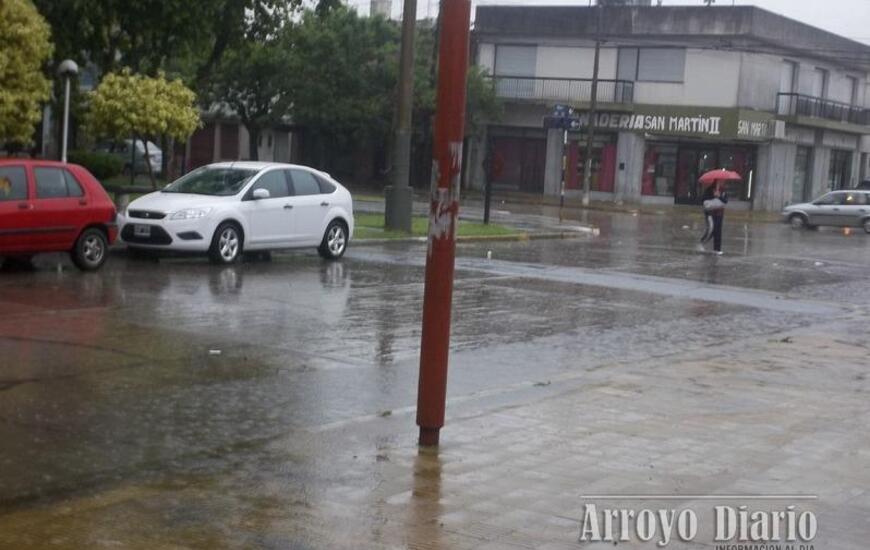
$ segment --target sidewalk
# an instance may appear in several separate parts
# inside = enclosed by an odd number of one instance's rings
[[[577,544],[585,503],[608,507],[695,509],[700,519],[694,543],[670,542],[668,549],[713,548],[710,518],[713,505],[785,508],[791,504],[818,515],[818,535],[812,543],[817,550],[864,550],[870,535],[870,450],[866,346],[841,339],[855,324],[852,318],[749,341],[745,345],[655,358],[632,364],[620,363],[546,380],[536,380],[450,402],[440,450],[417,449],[413,408],[293,431],[264,443],[268,452],[235,449],[238,458],[233,469],[214,468],[204,456],[198,474],[141,482],[119,480],[108,491],[78,496],[0,516],[0,546],[20,549],[46,547],[207,548],[230,547],[299,548],[566,550],[579,548],[614,548],[614,543]],[[690,497],[669,501],[606,500],[583,495],[630,495],[695,495],[776,494],[818,495],[816,501],[703,501]],[[659,548],[653,543],[627,542],[619,548]]]

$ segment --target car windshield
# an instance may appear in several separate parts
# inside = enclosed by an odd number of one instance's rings
[[[237,194],[252,177],[256,174],[258,170],[229,167],[201,167],[180,178],[162,190],[167,193],[184,193],[223,196],[229,196]]]

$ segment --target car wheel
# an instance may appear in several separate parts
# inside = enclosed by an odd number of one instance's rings
[[[101,230],[94,228],[89,228],[82,232],[75,244],[71,254],[72,261],[78,268],[84,271],[92,271],[100,268],[106,260],[108,253],[108,243],[105,235]]]
[[[232,222],[225,222],[220,225],[215,232],[209,250],[209,256],[212,262],[219,264],[233,264],[240,258],[243,252],[243,239],[242,232],[239,226]]]
[[[863,229],[864,229],[866,233],[870,234],[870,218],[863,220]]]
[[[801,214],[793,214],[789,219],[790,224],[792,228],[797,229],[804,229],[810,227],[805,216]]]
[[[347,227],[343,221],[339,220],[333,220],[327,227],[320,245],[318,251],[323,258],[333,260],[341,258],[346,250],[348,239],[348,232]]]

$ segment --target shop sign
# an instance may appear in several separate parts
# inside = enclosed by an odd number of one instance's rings
[[[645,106],[637,105],[634,113],[616,112],[603,112],[595,114],[595,127],[599,129],[644,132],[692,137],[733,138],[752,140],[762,140],[771,138],[772,117],[763,113],[749,112],[736,109],[722,109],[712,108],[696,109],[680,106]],[[589,127],[590,117],[589,112],[580,112],[572,110],[553,111],[560,116],[545,117],[544,126],[551,128],[565,128],[571,130],[577,130]]]
[[[737,127],[737,133],[738,137],[747,138],[766,138],[771,137],[771,121],[754,121],[739,119]]]

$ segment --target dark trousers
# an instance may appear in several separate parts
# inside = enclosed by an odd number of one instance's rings
[[[713,231],[714,251],[721,251],[722,238],[722,234],[723,220],[724,216],[720,214],[721,215],[713,215]]]

